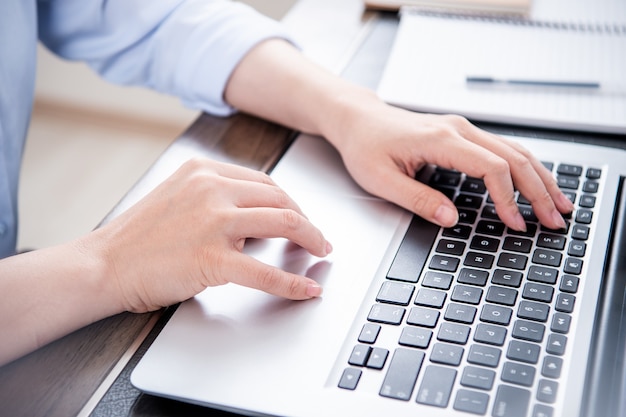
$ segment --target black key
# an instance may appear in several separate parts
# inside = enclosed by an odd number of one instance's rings
[[[471,249],[482,250],[490,252],[495,252],[499,249],[500,240],[496,238],[492,238],[484,236],[475,235],[472,239],[470,246]]]
[[[551,229],[542,225],[541,227],[541,231],[544,231],[552,233],[567,235],[571,223],[567,221],[566,220],[566,225],[564,228],[558,229]]]
[[[368,317],[368,321],[381,323],[392,324],[396,325],[401,323],[405,313],[405,309],[401,307],[392,305],[380,304],[374,304],[370,310]]]
[[[424,328],[412,326],[408,326],[403,328],[399,341],[400,345],[415,347],[420,348],[427,348],[429,344],[432,337],[433,332]]]
[[[550,303],[552,299],[554,291],[554,287],[532,282],[529,282],[525,284],[523,291],[522,296],[525,299]]]
[[[569,332],[571,323],[571,316],[568,314],[559,313],[555,313],[552,319],[550,328],[553,332],[565,334]]]
[[[529,253],[532,247],[532,241],[528,239],[517,237],[510,236],[506,237],[503,245],[503,249],[509,251],[525,253]]]
[[[543,339],[544,334],[545,330],[545,326],[539,323],[523,320],[516,320],[513,328],[512,335],[514,338],[536,342],[540,343]]]
[[[557,269],[545,267],[535,266],[531,266],[529,269],[527,278],[531,281],[539,282],[549,284],[555,284],[557,280],[558,273]]]
[[[573,239],[583,240],[583,241],[588,239],[590,230],[588,226],[581,225],[579,224],[575,224],[572,228],[572,235],[571,235]]]
[[[504,252],[499,255],[497,265],[500,267],[513,269],[520,270],[524,270],[528,261],[528,257],[520,254]]]
[[[452,323],[446,323],[441,324],[437,337],[438,340],[443,341],[459,344],[465,344],[468,340],[470,331],[470,327],[463,325]]]
[[[379,393],[382,396],[408,401],[412,393],[420,370],[425,356],[423,352],[415,349],[397,348],[393,355]]]
[[[471,388],[474,388],[486,390],[491,390],[495,377],[495,372],[491,370],[478,367],[470,366],[466,366],[464,370],[460,381],[461,385]]]
[[[530,237],[534,237],[537,231],[537,225],[534,223],[528,223],[527,221],[526,226],[526,231],[519,231],[508,228],[507,233],[511,235]]]
[[[414,301],[415,304],[424,306],[428,307],[441,308],[445,301],[447,294],[444,292],[426,288],[422,288],[418,290],[418,291]]]
[[[512,314],[511,308],[503,307],[491,304],[485,304],[482,309],[480,317],[480,321],[491,323],[503,325],[508,325],[510,321]]]
[[[457,258],[446,256],[438,255],[434,255],[431,260],[429,264],[430,269],[448,272],[454,272],[457,270],[460,260]]]
[[[466,245],[464,242],[453,240],[445,239],[441,239],[437,245],[436,252],[452,255],[456,255],[458,256],[462,255],[465,249]]]
[[[489,396],[485,393],[464,389],[460,389],[457,393],[453,407],[457,410],[479,415],[483,415],[486,413],[489,401]]]
[[[475,307],[469,306],[465,304],[454,303],[450,303],[447,307],[444,317],[447,320],[461,323],[472,324],[474,320],[477,310]]]
[[[473,285],[482,286],[486,285],[489,275],[488,271],[466,268],[462,268],[459,272],[457,282],[464,284],[469,284]]]
[[[532,260],[536,264],[548,266],[557,267],[561,264],[562,258],[562,254],[558,252],[544,249],[535,249]]]
[[[424,327],[434,328],[438,320],[440,314],[439,311],[421,307],[415,307],[410,310],[409,315],[407,319],[407,323],[412,325],[416,325]]]
[[[535,404],[531,417],[553,417],[554,415],[554,410],[552,407],[542,404]]]
[[[572,257],[566,259],[564,264],[563,271],[568,274],[579,275],[581,274],[582,270],[583,263],[582,259],[574,258],[570,258]]]
[[[451,297],[451,300],[461,302],[472,304],[478,304],[482,297],[483,289],[474,286],[460,285],[456,285],[453,289]]]
[[[599,183],[596,181],[585,181],[582,187],[582,191],[588,193],[595,193],[598,191],[599,187]]]
[[[451,187],[455,187],[459,185],[462,175],[461,173],[447,170],[441,170],[437,169],[432,175],[429,182],[430,185],[435,185]]]
[[[545,233],[540,233],[537,240],[537,246],[544,248],[561,250],[565,247],[565,243],[566,239],[563,235],[556,235]]]
[[[489,287],[487,293],[486,300],[493,303],[505,305],[510,306],[514,305],[518,294],[517,290],[509,288],[497,286],[494,286]]]
[[[477,252],[469,251],[466,256],[463,263],[466,266],[482,268],[486,269],[490,269],[493,264],[495,258],[493,255]]]
[[[559,175],[561,176],[557,176],[557,182],[560,188],[568,189],[572,189],[574,190],[578,189],[580,181],[578,178],[564,175]]]
[[[348,360],[348,364],[356,366],[364,366],[368,359],[372,349],[370,346],[364,345],[359,344],[354,347]]]
[[[483,209],[481,213],[481,217],[489,219],[498,220],[499,218],[494,205],[486,205]]]
[[[432,362],[457,366],[460,364],[464,352],[464,348],[460,346],[444,343],[435,343],[433,346],[430,358]]]
[[[535,374],[535,367],[526,365],[516,362],[505,362],[503,368],[501,376],[502,381],[529,387],[533,385],[534,378]]]
[[[422,281],[422,286],[427,287],[440,289],[444,290],[448,290],[450,287],[453,279],[453,275],[441,272],[427,271]]]
[[[411,282],[417,282],[439,231],[439,227],[417,216],[413,216],[412,220],[389,270],[386,276],[390,279]]]
[[[568,247],[568,252],[567,252],[569,256],[582,257],[585,255],[586,250],[587,246],[585,242],[578,240],[575,240],[571,241]]]
[[[552,404],[556,401],[556,397],[558,388],[558,383],[552,380],[540,379],[538,383],[537,394],[536,398],[540,401],[546,403]]]
[[[551,354],[555,355],[562,356],[565,352],[567,341],[567,337],[562,334],[553,333],[549,335],[546,347],[546,351]]]
[[[494,403],[492,414],[493,417],[526,417],[528,412],[530,399],[531,395],[530,391],[507,385],[500,385],[497,391]]]
[[[554,163],[553,162],[545,161],[541,161],[542,165],[544,165],[548,171],[553,171],[554,165]]]
[[[507,358],[510,359],[522,362],[534,364],[538,362],[540,351],[541,350],[539,345],[532,343],[522,342],[517,340],[513,340],[509,343],[509,347],[507,351]]]
[[[561,376],[562,367],[563,363],[563,359],[555,356],[546,356],[543,362],[541,374],[545,377],[557,379]]]
[[[389,351],[385,349],[374,347],[371,352],[366,365],[367,368],[376,369],[383,369],[384,366],[389,353]]]
[[[524,300],[520,302],[517,314],[518,317],[535,321],[546,322],[549,314],[550,308],[548,304],[533,302]]]
[[[362,371],[358,369],[354,368],[346,368],[343,372],[340,380],[337,387],[345,389],[353,390],[357,387]]]
[[[375,301],[386,303],[402,305],[408,305],[414,292],[415,288],[413,285],[405,283],[386,281],[381,286]]]
[[[559,289],[563,292],[570,293],[576,293],[578,289],[580,280],[578,277],[571,275],[563,275]]]
[[[482,234],[493,236],[502,236],[504,232],[505,228],[504,223],[497,221],[499,222],[484,220],[480,220],[477,225],[476,230],[477,233]]]
[[[577,165],[565,164],[560,164],[557,168],[557,174],[576,176],[581,176],[583,171],[583,170],[582,166]]]
[[[566,190],[561,190],[566,197],[573,203],[575,203],[577,194],[575,193],[577,192]]]
[[[467,192],[477,194],[482,194],[486,193],[487,189],[482,179],[467,177],[461,186],[460,191]]]
[[[596,203],[596,198],[595,196],[587,195],[582,195],[579,204],[581,207],[588,208],[594,208]]]
[[[373,344],[376,340],[380,331],[381,327],[380,325],[371,323],[365,323],[362,328],[358,340],[359,342]]]
[[[504,343],[507,331],[505,327],[479,323],[474,334],[474,341],[481,342],[493,345],[502,346]]]
[[[586,173],[586,177],[590,179],[598,179],[601,177],[601,173],[602,173],[601,169],[593,168],[588,168]]]
[[[477,211],[461,208],[457,208],[457,210],[459,218],[459,223],[469,224],[473,224],[475,221],[477,217]]]
[[[565,313],[572,313],[573,311],[576,298],[574,295],[565,293],[558,293],[555,304],[555,310]]]
[[[442,233],[443,237],[449,237],[461,239],[468,239],[470,235],[472,230],[471,226],[458,224],[452,227],[444,229]]]
[[[482,365],[494,368],[498,366],[499,361],[501,354],[501,350],[493,347],[478,344],[473,344],[470,349],[467,359],[468,362],[473,364]]]
[[[496,269],[493,274],[492,281],[490,281],[494,284],[503,285],[513,287],[520,287],[523,276],[522,272],[518,271],[513,271],[500,269]]]
[[[423,378],[417,393],[416,401],[419,403],[443,408],[447,407],[457,373],[457,371],[451,368],[432,365],[428,365],[425,370]]]
[[[578,223],[586,224],[590,224],[592,220],[593,216],[593,212],[591,210],[585,209],[579,209],[576,213],[575,217],[575,221]]]
[[[478,209],[481,207],[483,200],[482,196],[460,193],[453,202],[458,207],[468,208],[473,209]]]

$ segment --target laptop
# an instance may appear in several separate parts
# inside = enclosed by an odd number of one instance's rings
[[[626,408],[626,334],[623,322],[626,297],[624,229],[626,151],[537,138],[511,137],[532,151],[550,168],[576,207],[566,230],[549,230],[538,224],[522,195],[518,200],[530,232],[522,234],[512,232],[500,223],[481,180],[428,165],[416,178],[446,193],[459,206],[460,224],[445,230],[361,190],[351,179],[334,149],[321,138],[300,134],[270,175],[290,194],[335,247],[327,258],[317,258],[283,239],[249,240],[244,251],[267,263],[316,279],[325,287],[322,298],[295,302],[232,284],[210,289],[181,304],[133,371],[131,381],[135,387],[150,394],[250,416],[310,417],[315,416],[395,416],[468,417],[473,415],[523,417],[623,416]]]

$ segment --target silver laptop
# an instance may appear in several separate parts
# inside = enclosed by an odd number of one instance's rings
[[[248,241],[245,250],[262,261],[317,279],[325,288],[322,298],[303,302],[289,301],[235,285],[212,288],[181,304],[132,373],[131,383],[146,393],[243,414],[298,417],[327,416],[486,416],[530,417],[619,416],[625,405],[623,307],[625,298],[623,178],[626,174],[626,151],[538,139],[514,138],[536,154],[552,171],[577,206],[565,230],[547,230],[538,224],[531,209],[520,195],[520,206],[530,228],[527,234],[512,233],[497,220],[482,181],[431,166],[421,172],[418,179],[447,193],[460,209],[461,222],[450,230],[436,227],[391,204],[366,194],[351,180],[335,151],[322,139],[301,134],[270,174],[299,204],[335,247],[329,258],[317,258],[283,239]]]

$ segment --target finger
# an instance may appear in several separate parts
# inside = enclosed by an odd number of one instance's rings
[[[321,231],[306,218],[293,210],[287,209],[263,208],[251,208],[240,210],[237,214],[237,218],[233,223],[232,236],[235,241],[247,238],[285,238],[307,250],[313,255],[322,257],[328,255],[332,249],[330,243],[326,240]]]
[[[322,294],[322,288],[317,282],[309,278],[284,271],[280,269],[263,263],[249,256],[235,252],[230,263],[232,271],[226,271],[232,279],[230,281],[236,284],[257,289],[278,296],[294,300],[303,300],[318,297]]]
[[[281,188],[275,185],[268,184],[250,181],[232,180],[234,185],[233,190],[233,203],[238,207],[242,208],[265,207],[291,209],[306,217],[297,203]]]
[[[215,172],[221,176],[233,179],[249,181],[269,185],[276,185],[272,178],[268,175],[266,173],[237,165],[224,163],[216,163]]]

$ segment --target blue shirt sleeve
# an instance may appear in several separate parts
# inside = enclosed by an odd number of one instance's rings
[[[249,50],[261,41],[271,38],[291,39],[281,24],[260,14],[244,4],[220,0],[39,0],[39,38],[48,48],[67,59],[84,61],[106,79],[115,83],[148,87],[167,94],[178,96],[185,105],[217,115],[227,115],[235,111],[223,100],[224,91],[230,75],[238,63]]]

